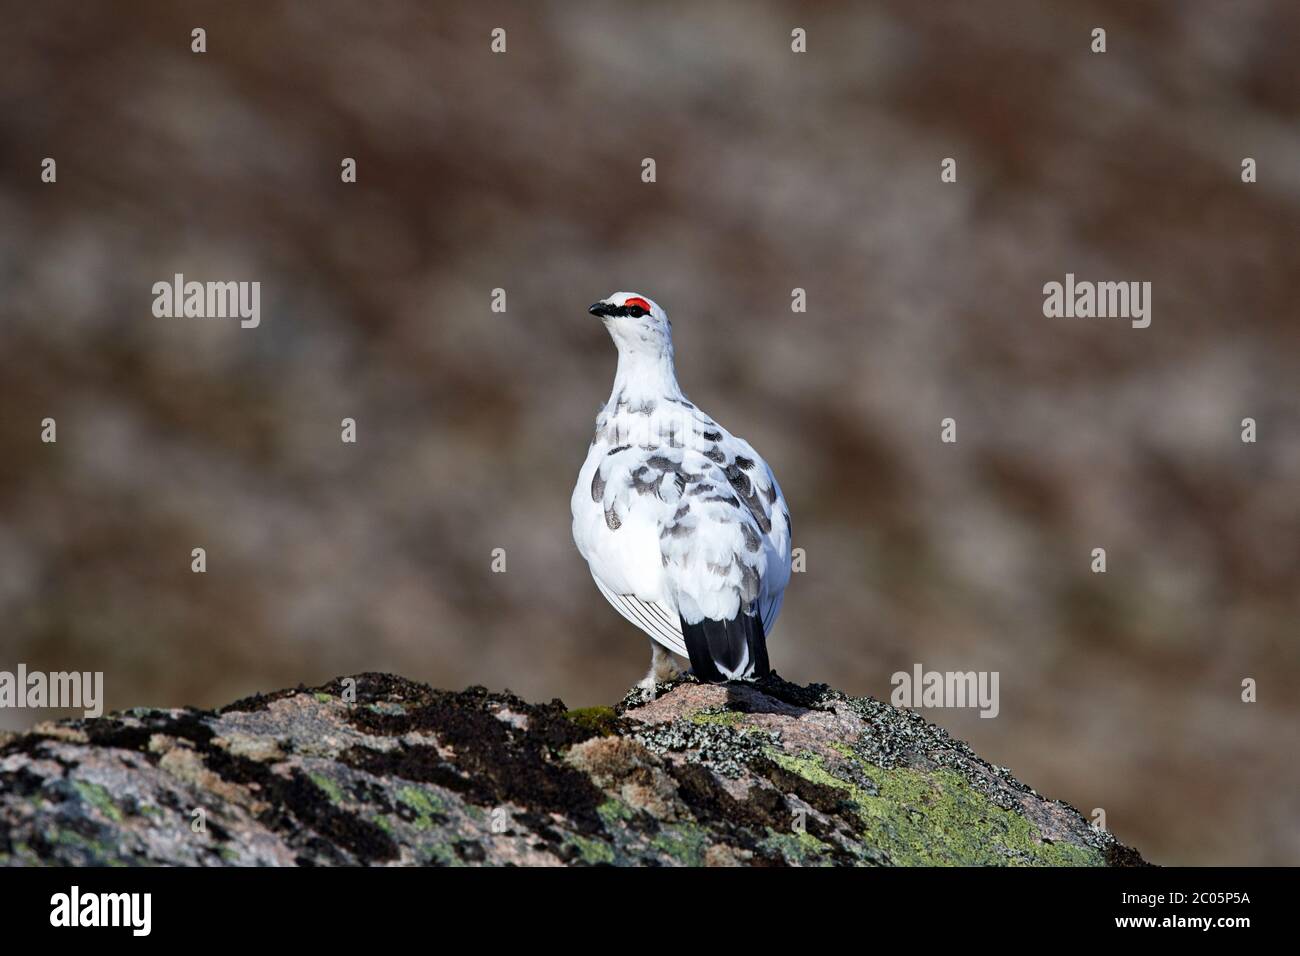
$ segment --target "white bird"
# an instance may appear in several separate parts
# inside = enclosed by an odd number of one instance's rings
[[[747,442],[730,434],[685,397],[676,379],[670,323],[663,309],[645,296],[622,291],[592,305],[588,312],[601,317],[619,351],[612,393],[598,414],[594,436],[571,499],[574,539],[604,597],[627,619],[651,637],[651,670],[641,685],[653,694],[657,680],[669,679],[675,670],[671,653],[689,658],[695,677],[714,682],[762,677],[770,673],[766,643],[780,610],[791,569],[790,515],[774,473]]]

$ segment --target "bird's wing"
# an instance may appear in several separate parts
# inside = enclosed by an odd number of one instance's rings
[[[755,624],[770,636],[790,574],[790,524],[785,502],[771,470],[749,444],[731,435],[692,405],[661,403],[657,409],[619,410],[598,420],[597,436],[573,494],[575,538],[603,595],[621,615],[671,651],[688,657],[683,627],[727,621],[734,631],[742,614],[756,618]]]
[[[665,607],[663,603],[643,601],[630,594],[618,595],[609,588],[593,572],[593,578],[600,592],[606,599],[624,618],[671,651],[683,657],[689,656],[681,630],[679,616],[675,610]]]
[[[653,529],[658,537],[658,555],[668,586],[663,604],[673,603],[689,624],[705,618],[728,621],[741,612],[760,615],[765,623],[774,622],[789,575],[789,520],[782,496],[770,469],[747,443],[732,436],[706,416],[695,410],[689,427],[660,431],[674,437],[669,443],[612,446],[592,474],[591,498],[600,503],[608,529],[616,539],[625,527],[632,531],[623,539],[630,545],[641,530]]]

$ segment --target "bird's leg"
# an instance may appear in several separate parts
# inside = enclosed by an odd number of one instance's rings
[[[677,676],[680,671],[676,661],[671,653],[656,642],[652,642],[652,658],[651,673],[659,682],[667,682]]]
[[[650,671],[642,682],[638,686],[647,691],[653,696],[655,692],[657,684],[669,681],[680,673],[671,653],[662,647],[659,643],[651,640],[652,656]]]

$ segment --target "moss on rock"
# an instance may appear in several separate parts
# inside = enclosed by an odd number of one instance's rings
[[[475,688],[452,694],[382,673],[352,677],[356,705],[343,703],[344,680],[247,698],[218,711],[140,709],[94,720],[47,724],[0,741],[0,864],[129,865],[427,864],[432,865],[1107,865],[1143,863],[1136,852],[1090,826],[1076,810],[1040,796],[920,717],[868,698],[849,698],[823,685],[800,687],[774,677],[757,684],[703,685],[682,677],[651,695],[638,691],[615,706],[572,710]],[[204,828],[192,827],[196,809],[203,809]]]

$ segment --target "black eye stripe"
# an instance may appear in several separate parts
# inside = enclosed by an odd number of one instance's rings
[[[607,313],[612,316],[625,317],[641,317],[649,314],[646,310],[638,306],[610,306]]]

